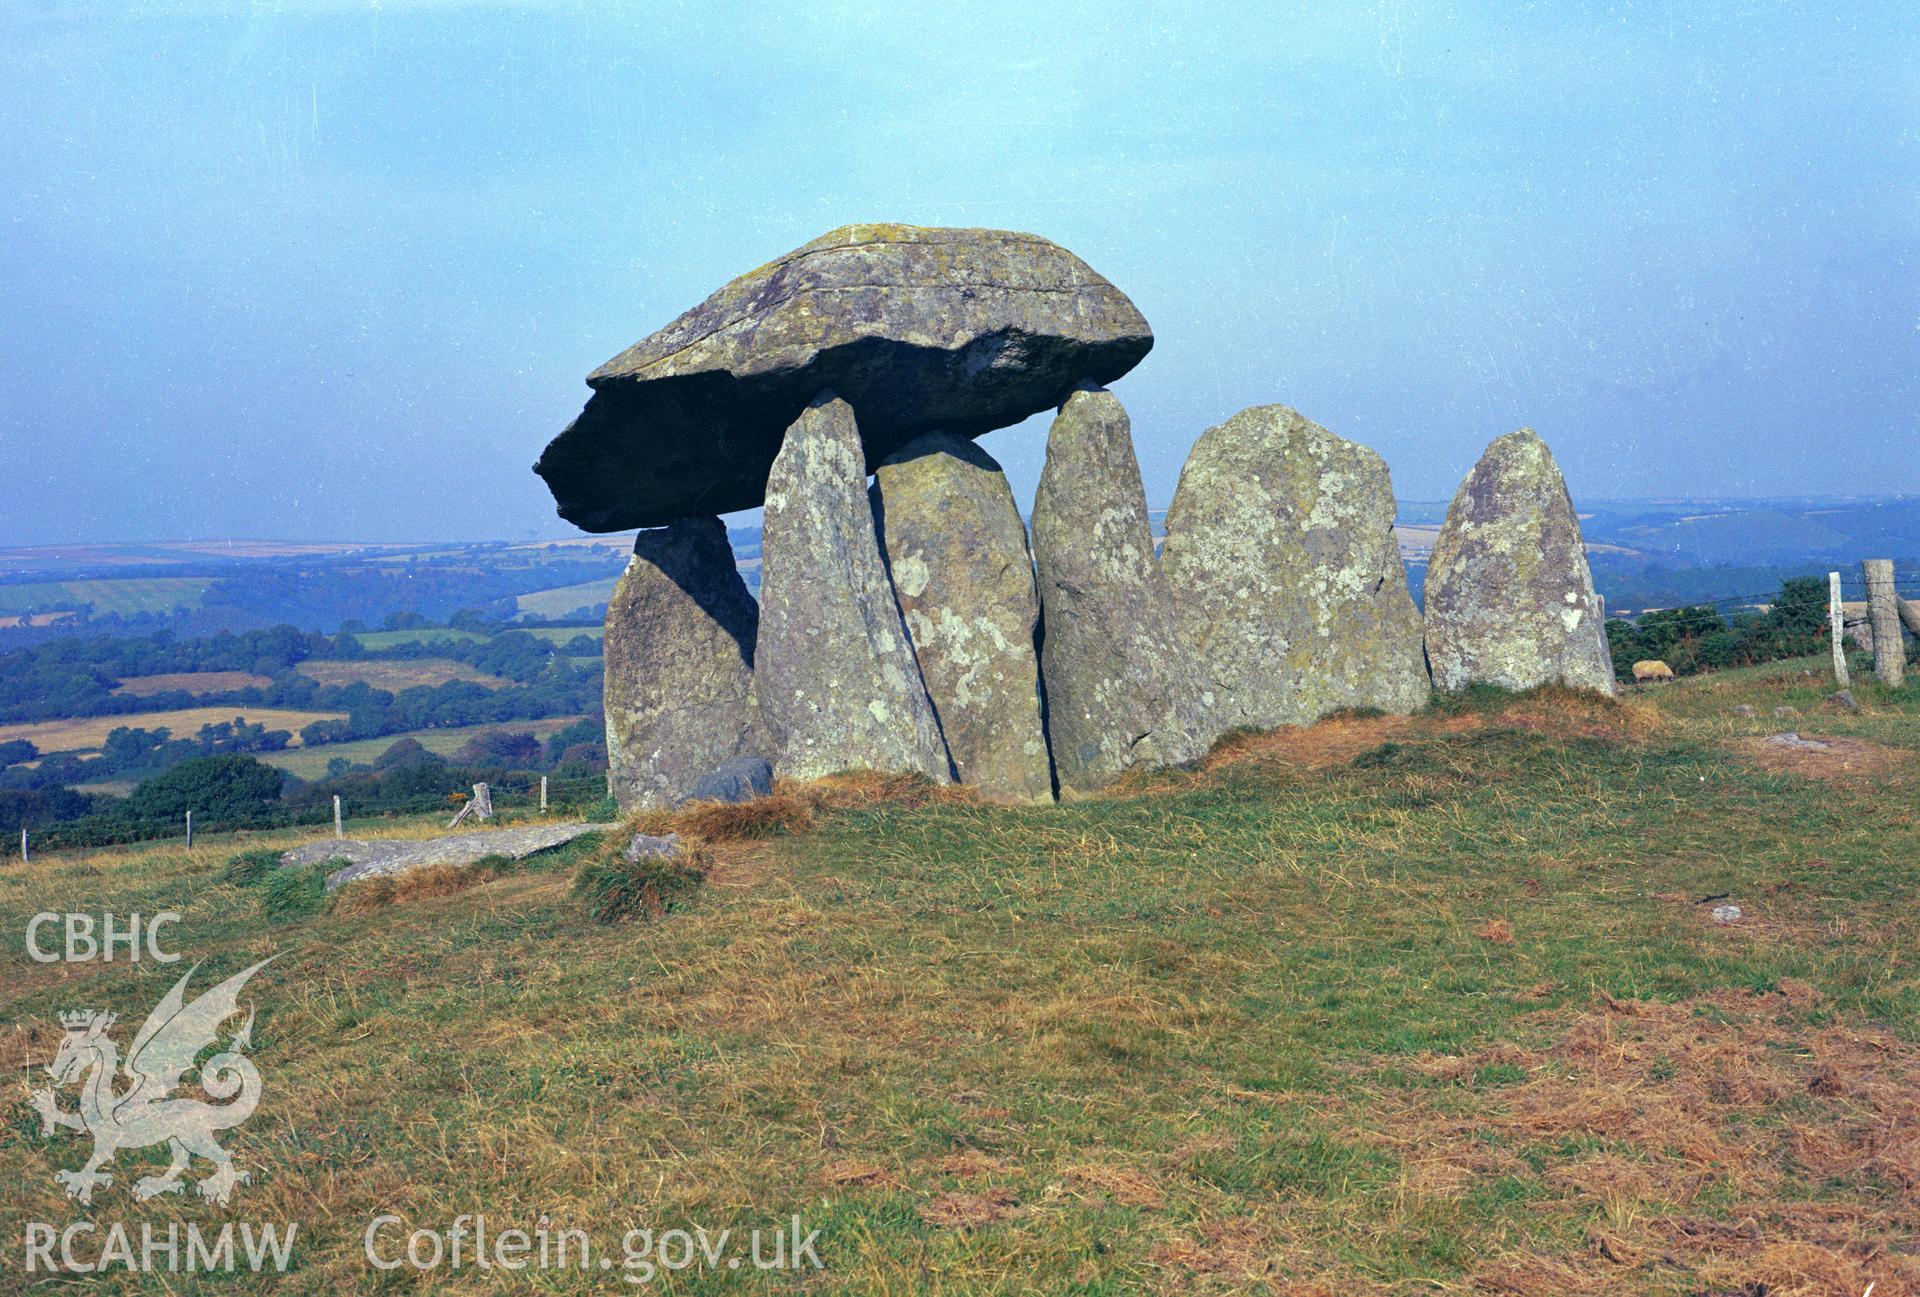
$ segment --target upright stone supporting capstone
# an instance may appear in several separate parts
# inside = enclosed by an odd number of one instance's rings
[[[1554,682],[1613,694],[1615,674],[1595,625],[1599,612],[1580,528],[1564,480],[1547,445],[1529,428],[1495,439],[1459,488],[1431,554],[1425,589],[1426,650],[1436,688],[1453,690],[1479,681],[1518,690]]]
[[[756,688],[763,720],[777,748],[776,773],[788,778],[815,778],[846,769],[920,772],[942,782],[952,779],[949,759],[880,554],[866,488],[866,467],[853,409],[827,392],[820,393],[789,428],[767,481],[762,546],[761,612]]]
[[[1055,772],[1063,794],[1096,791],[1132,768],[1179,764],[1205,752],[1203,709],[1213,701],[1201,695],[1175,633],[1170,598],[1154,553],[1146,502],[1125,410],[1111,392],[1085,384],[1067,399],[1052,426],[1032,519],[1033,541],[1044,626],[1041,659]]]
[[[722,521],[712,516],[681,519],[637,536],[633,555],[610,600],[605,625],[605,708],[610,791],[623,810],[669,806],[688,792],[701,775],[733,757],[765,751],[754,695],[754,659],[759,610],[740,578]]]
[[[1038,664],[1034,639],[1039,612],[1025,528],[1001,466],[971,440],[936,432],[916,440],[879,464],[871,497],[884,553],[921,673],[960,781],[993,800],[1032,801],[1052,799],[1052,782],[1039,702]]]
[[[1211,738],[1231,728],[1304,724],[1335,710],[1364,707],[1405,714],[1425,704],[1430,694],[1419,613],[1412,602],[1393,530],[1395,507],[1387,466],[1376,452],[1334,435],[1283,405],[1248,408],[1203,434],[1188,457],[1169,511],[1162,561],[1181,638],[1214,700]]]

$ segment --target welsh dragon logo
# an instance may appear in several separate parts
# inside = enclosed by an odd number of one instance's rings
[[[93,1136],[93,1153],[81,1170],[59,1170],[54,1177],[71,1198],[90,1204],[94,1189],[111,1185],[113,1176],[103,1169],[119,1151],[167,1144],[172,1162],[163,1173],[140,1178],[133,1189],[139,1201],[185,1189],[181,1179],[195,1154],[214,1164],[214,1172],[194,1186],[203,1199],[227,1205],[235,1186],[250,1181],[213,1137],[246,1121],[257,1106],[262,1086],[260,1075],[243,1051],[249,1048],[253,1011],[225,1047],[198,1067],[200,1085],[216,1103],[173,1094],[199,1055],[215,1045],[220,1026],[237,1011],[241,989],[270,959],[255,964],[186,1003],[184,995],[197,963],[173,985],[136,1034],[123,1068],[129,1088],[115,1093],[116,1073],[122,1069],[116,1044],[107,1033],[116,1017],[92,1010],[59,1015],[65,1034],[48,1072],[55,1084],[35,1092],[31,1100],[41,1116],[43,1138],[65,1127]],[[61,1110],[55,1089],[78,1081],[81,1087],[77,1112]]]

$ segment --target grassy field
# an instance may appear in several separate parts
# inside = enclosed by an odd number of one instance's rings
[[[260,759],[305,779],[322,778],[330,761],[337,757],[358,764],[368,764],[403,737],[415,739],[431,752],[449,756],[472,737],[487,732],[528,733],[543,738],[578,721],[581,716],[562,717],[425,730],[261,755]]]
[[[211,578],[159,577],[151,578],[112,578],[66,582],[46,582],[0,585],[0,612],[17,612],[32,608],[64,607],[91,604],[96,614],[118,613],[127,615],[144,612],[166,612],[178,608],[198,608],[206,589],[213,583]]]
[[[706,886],[653,922],[601,927],[584,916],[565,856],[458,889],[443,876],[396,898],[346,889],[334,911],[270,920],[259,889],[221,881],[230,844],[54,857],[0,871],[0,928],[17,933],[36,910],[183,911],[174,944],[211,980],[275,953],[248,991],[265,1097],[252,1120],[223,1138],[253,1175],[230,1216],[299,1223],[295,1266],[274,1291],[617,1291],[619,1272],[373,1272],[360,1240],[376,1214],[443,1230],[459,1213],[484,1212],[495,1231],[549,1214],[615,1254],[627,1227],[772,1228],[799,1213],[827,1270],[811,1277],[696,1267],[654,1279],[669,1292],[1416,1294],[1908,1295],[1920,1292],[1920,825],[1920,692],[1859,687],[1861,713],[1819,711],[1820,678],[1795,666],[1696,679],[1605,706],[1559,696],[1448,707],[1412,720],[1351,718],[1226,744],[1204,767],[1055,808],[994,809],[870,780],[784,794],[730,815],[682,814],[677,827],[713,838]],[[165,1158],[125,1152],[90,1210],[65,1200],[51,1175],[83,1160],[80,1139],[43,1140],[27,1097],[59,1039],[58,1010],[112,1008],[123,1042],[186,965],[35,965],[11,942],[0,955],[13,1075],[0,1145],[9,1251],[26,1221],[225,1219],[190,1196],[134,1205],[128,1187]],[[1763,737],[1784,728],[1846,741],[1820,755],[1769,748]],[[97,1288],[199,1292],[208,1284],[107,1275]]]
[[[464,680],[492,688],[504,688],[511,682],[453,659],[428,658],[411,660],[308,660],[299,664],[296,670],[324,685],[345,685],[361,681],[373,688],[397,693],[407,688],[438,685],[455,680]]]
[[[292,744],[299,745],[299,729],[318,720],[342,718],[339,713],[228,705],[109,716],[70,718],[49,721],[0,724],[0,742],[26,738],[44,754],[97,751],[113,729],[125,726],[149,729],[168,728],[174,737],[191,738],[205,725],[231,721],[238,715],[272,729],[283,729],[293,732]]]
[[[518,596],[517,605],[520,613],[546,617],[563,617],[580,608],[605,604],[611,597],[617,578],[610,578],[534,592]]]
[[[179,689],[195,694],[214,694],[250,688],[265,688],[273,682],[271,677],[243,671],[208,671],[171,673],[124,677],[118,683],[114,692],[143,698]]]

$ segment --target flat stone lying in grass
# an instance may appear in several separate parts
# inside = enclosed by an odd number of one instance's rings
[[[351,881],[396,874],[431,865],[465,866],[494,855],[518,860],[607,827],[597,823],[569,822],[450,835],[431,839],[328,839],[296,847],[281,856],[281,866],[315,865],[338,859],[350,863],[328,875],[325,885],[330,892]]]

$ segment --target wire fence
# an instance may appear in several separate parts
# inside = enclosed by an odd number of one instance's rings
[[[76,819],[24,831],[23,839],[7,844],[8,854],[18,860],[24,853],[93,848],[189,838],[187,816],[133,817],[109,814]],[[209,820],[195,814],[191,824],[192,837],[241,832],[261,832],[333,825],[336,816],[332,800],[228,820]],[[350,797],[343,797],[340,810],[342,820],[394,819],[439,813],[454,815],[472,794],[469,788],[430,792],[355,809]],[[546,814],[577,816],[602,810],[608,794],[604,776],[546,779]],[[540,775],[507,774],[487,784],[495,815],[538,815],[542,812]]]
[[[1770,591],[1728,596],[1712,599],[1693,600],[1660,608],[1643,608],[1636,611],[1625,605],[1619,610],[1621,616],[1631,615],[1638,616],[1653,611],[1674,611],[1681,608],[1702,607],[1737,610],[1778,603],[1780,592],[1777,588]],[[1850,602],[1864,602],[1866,598],[1864,575],[1843,575],[1840,582],[1843,600]],[[1920,600],[1920,577],[1896,583],[1895,592],[1899,598]],[[1608,607],[1608,617],[1615,616],[1615,609]],[[1853,619],[1847,624],[1858,624],[1859,619]]]

